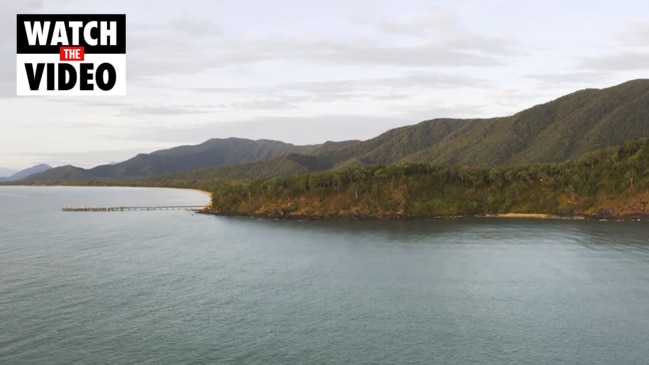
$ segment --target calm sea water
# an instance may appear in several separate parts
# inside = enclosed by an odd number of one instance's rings
[[[420,222],[303,222],[265,221],[204,216],[183,211],[112,212],[79,213],[59,211],[66,205],[202,205],[209,198],[200,192],[163,189],[31,187],[0,187],[0,364],[560,364],[649,364],[649,223],[503,219],[440,220]]]

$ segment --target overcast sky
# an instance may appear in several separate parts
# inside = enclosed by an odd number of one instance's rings
[[[649,4],[646,0],[584,1],[456,0],[452,1],[304,0],[240,0],[126,1],[40,0],[18,1],[0,0],[0,166],[19,169],[39,163],[87,167],[127,159],[139,153],[185,144],[198,144],[210,138],[244,137],[254,139],[275,139],[296,144],[314,144],[329,140],[368,139],[388,129],[440,117],[488,117],[508,115],[580,89],[606,87],[649,75]],[[15,23],[17,13],[125,13],[127,18],[127,95],[84,97],[16,97]]]

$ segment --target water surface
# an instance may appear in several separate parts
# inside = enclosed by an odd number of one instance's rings
[[[60,212],[61,207],[71,205],[202,205],[208,196],[193,191],[166,189],[29,187],[0,187],[0,364],[161,364],[166,363],[283,364],[496,364],[509,363],[532,364],[649,364],[649,223],[511,219],[469,219],[410,222],[323,222],[267,221],[206,216],[183,211],[106,212]]]

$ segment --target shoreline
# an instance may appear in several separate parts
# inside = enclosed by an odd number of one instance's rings
[[[0,184],[0,186],[15,187],[15,186],[22,187],[46,187],[69,188],[92,188],[97,187],[126,188],[158,189],[177,189],[194,191],[202,194],[208,196],[208,201],[203,205],[203,209],[200,211],[208,210],[212,208],[212,192],[195,188],[172,187],[152,186],[140,186],[118,185],[70,185],[62,184],[42,185],[20,184]]]
[[[348,215],[326,216],[305,216],[270,214],[231,214],[218,212],[212,209],[205,209],[197,212],[201,214],[235,218],[243,218],[265,220],[309,221],[414,221],[454,219],[479,219],[483,218],[494,219],[539,219],[562,220],[617,221],[649,221],[649,216],[645,215],[611,216],[603,217],[584,215],[561,215],[541,213],[509,213],[474,215],[423,216],[368,216]]]
[[[190,190],[201,193],[207,196],[208,198],[208,202],[205,204],[204,209],[211,209],[212,207],[212,193],[207,191],[194,188],[175,188],[178,189]]]
[[[539,219],[572,220],[611,221],[649,221],[649,213],[633,213],[619,216],[611,215],[596,215],[580,214],[566,215],[546,213],[515,213],[517,212],[486,214],[452,215],[408,216],[397,214],[391,215],[375,216],[359,214],[327,215],[323,216],[309,215],[295,215],[287,214],[282,210],[268,214],[238,214],[219,212],[212,207],[212,192],[195,188],[186,187],[154,186],[112,185],[70,185],[64,184],[46,185],[2,184],[1,186],[48,187],[115,187],[152,189],[178,189],[195,191],[208,197],[208,201],[204,204],[202,209],[194,211],[201,214],[237,218],[248,218],[264,220],[285,220],[308,221],[404,221],[450,219],[495,218],[506,219]]]

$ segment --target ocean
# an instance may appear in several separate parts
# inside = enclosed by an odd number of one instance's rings
[[[614,222],[504,218],[413,221],[280,221],[208,216],[186,211],[61,212],[62,206],[151,205],[205,205],[210,197],[198,191],[171,189],[87,187],[0,187],[0,364],[560,364],[649,364],[649,222]]]

